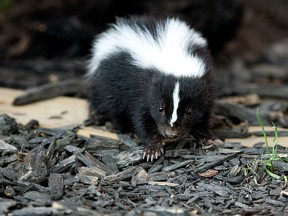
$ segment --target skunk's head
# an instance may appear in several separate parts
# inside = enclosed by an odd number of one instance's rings
[[[197,133],[201,133],[201,125],[207,121],[213,103],[211,90],[208,82],[208,74],[202,77],[194,78],[182,77],[177,79],[172,76],[162,76],[156,75],[153,79],[151,88],[149,94],[149,110],[152,117],[157,125],[159,133],[164,137],[173,138],[181,137],[192,132],[197,136]]]

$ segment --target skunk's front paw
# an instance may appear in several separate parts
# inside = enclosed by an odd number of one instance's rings
[[[216,145],[214,146],[222,145],[224,142],[221,140],[217,138],[205,138],[201,140],[201,144],[204,145]]]
[[[161,156],[161,154],[164,154],[164,149],[162,145],[160,144],[154,147],[148,147],[144,149],[143,154],[143,158],[144,160],[146,156],[147,161],[153,161],[155,159],[159,159],[157,158]]]

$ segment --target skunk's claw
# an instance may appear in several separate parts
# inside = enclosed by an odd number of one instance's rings
[[[154,159],[158,159],[161,155],[162,154],[164,153],[164,150],[162,146],[160,147],[159,147],[152,149],[153,148],[144,149],[143,156],[143,158],[144,160],[146,156],[147,161],[153,161]]]

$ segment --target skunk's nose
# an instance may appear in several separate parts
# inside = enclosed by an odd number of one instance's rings
[[[166,128],[164,131],[164,135],[169,138],[177,138],[178,134],[178,133],[175,129],[171,128]]]

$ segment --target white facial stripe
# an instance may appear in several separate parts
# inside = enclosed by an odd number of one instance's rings
[[[146,69],[154,68],[166,74],[178,77],[184,76],[189,77],[200,77],[204,75],[205,71],[205,65],[204,60],[188,52],[189,47],[196,45],[202,47],[207,45],[206,40],[197,32],[192,29],[185,23],[177,19],[169,19],[165,22],[158,23],[157,28],[157,39],[146,29],[135,26],[130,26],[124,22],[119,22],[107,31],[99,35],[95,41],[92,50],[92,54],[93,56],[88,67],[89,70],[87,75],[93,75],[99,66],[101,61],[105,59],[110,55],[121,51],[125,51],[131,54],[133,59],[131,63],[139,67]]]
[[[180,88],[180,84],[178,80],[175,84],[175,87],[173,93],[173,111],[172,116],[170,122],[171,127],[173,127],[173,125],[177,120],[178,116],[177,115],[177,110],[179,105],[180,99],[180,94],[179,96]]]

